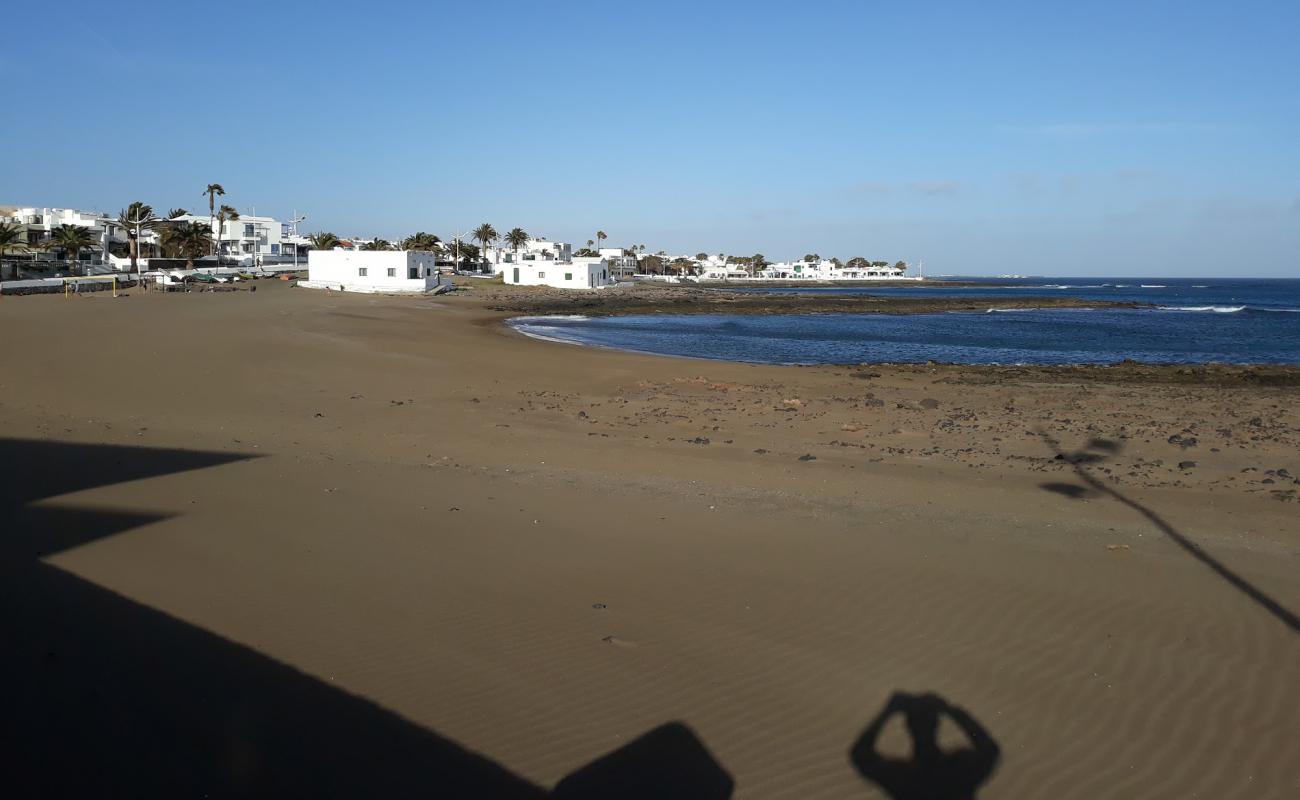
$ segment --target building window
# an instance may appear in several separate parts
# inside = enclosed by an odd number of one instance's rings
[[[547,273],[543,272],[539,272],[538,275],[539,279],[545,279]]]
[[[253,223],[246,223],[244,226],[244,236],[250,238],[255,236],[254,227]]]
[[[242,246],[242,251],[245,253],[252,253],[252,244],[248,243],[244,243]]]
[[[272,255],[278,255],[280,252],[280,244],[270,244],[270,251]]]
[[[387,277],[396,277],[396,268],[387,268]]]
[[[368,273],[368,269],[364,267],[360,267],[362,268],[358,268],[358,277],[366,277]]]
[[[419,279],[419,267],[408,267],[408,279]]]
[[[564,276],[565,281],[572,281],[572,273],[565,273],[565,278]]]

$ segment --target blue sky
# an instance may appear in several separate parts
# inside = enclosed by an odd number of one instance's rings
[[[485,221],[580,244],[603,228],[614,245],[646,244],[649,250],[763,253],[771,260],[817,254],[925,262],[930,272],[1077,275],[1300,275],[1300,2],[1248,2],[664,2],[235,2],[178,3],[21,3],[5,12],[7,35],[0,53],[6,84],[0,203],[118,209],[133,200],[196,209],[208,181],[225,185],[231,205],[287,218],[294,208],[311,214],[305,229],[396,238],[423,229],[445,236]]]

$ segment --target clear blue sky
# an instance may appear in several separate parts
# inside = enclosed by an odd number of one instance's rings
[[[7,6],[0,60],[6,77],[0,203],[118,209],[133,200],[196,209],[206,183],[224,183],[231,205],[287,218],[294,207],[312,215],[306,229],[397,238],[422,228],[443,236],[484,221],[582,244],[600,227],[615,245],[646,244],[650,250],[762,253],[774,261],[805,253],[926,262],[928,271],[962,273],[1300,276],[1300,2],[1272,2],[675,2],[319,2],[18,4]]]

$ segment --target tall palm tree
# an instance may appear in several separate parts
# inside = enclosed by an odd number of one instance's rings
[[[225,221],[229,220],[233,222],[240,218],[239,212],[233,207],[226,204],[222,204],[217,212],[216,241],[217,262],[218,268],[222,262],[221,246]]]
[[[211,228],[199,222],[178,222],[165,225],[162,230],[161,237],[164,248],[173,257],[185,257],[187,269],[194,269],[194,259],[210,251],[212,244],[212,235]]]
[[[499,234],[491,224],[484,223],[473,230],[472,235],[474,239],[480,243],[485,252],[490,245],[499,238]]]
[[[215,198],[218,196],[225,196],[225,191],[221,184],[217,183],[209,183],[203,193],[208,196],[208,200],[211,222],[215,226],[216,214]]]
[[[25,227],[17,223],[10,223],[0,222],[0,255],[10,252],[23,252],[27,250],[27,233]],[[19,268],[15,262],[15,280],[19,279]]]
[[[514,261],[517,265],[519,261],[518,251],[520,247],[526,245],[530,237],[523,229],[516,227],[508,232],[504,238],[505,242],[510,245],[515,255]]]
[[[340,240],[335,234],[328,232],[320,232],[309,236],[313,249],[322,250],[331,250],[340,244]]]
[[[169,220],[173,220],[179,217],[188,215],[189,213],[185,208],[173,208],[168,213],[167,217]]]
[[[136,272],[138,268],[138,260],[140,256],[140,248],[139,233],[146,229],[152,228],[157,219],[151,206],[139,201],[134,201],[127,208],[119,212],[118,224],[126,230],[128,239],[129,255],[131,263],[131,272]]]
[[[392,244],[386,240],[380,239],[376,239],[361,246],[361,251],[387,251],[393,249]]]
[[[89,228],[64,224],[52,231],[50,239],[44,244],[45,248],[50,250],[59,249],[63,250],[69,262],[69,273],[75,273],[80,251],[99,246]]]
[[[603,231],[599,230],[596,232],[597,248],[598,250],[601,242],[609,236]]]

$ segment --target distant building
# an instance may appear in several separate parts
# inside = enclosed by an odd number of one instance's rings
[[[490,256],[495,272],[502,273],[505,265],[533,261],[559,261],[566,262],[572,259],[572,247],[570,243],[552,241],[542,237],[530,238],[517,252],[509,246],[499,246],[490,250]]]
[[[503,281],[508,284],[533,286],[542,285],[570,289],[596,289],[611,285],[615,282],[606,259],[589,257],[578,257],[565,261],[541,259],[504,264]]]
[[[609,265],[612,274],[619,277],[624,277],[634,275],[637,269],[638,258],[635,252],[621,248],[600,248],[598,252],[599,256],[605,259]]]
[[[86,249],[79,254],[79,269],[86,271],[123,271],[129,269],[129,232],[119,221],[117,215],[76,209],[0,206],[0,221],[20,224],[26,228],[28,250],[25,260],[36,266],[62,260],[63,253],[43,249],[55,229],[64,224],[90,228],[98,244],[97,249]],[[291,225],[267,216],[248,215],[222,223],[206,213],[180,215],[174,221],[199,223],[211,228],[215,244],[219,227],[222,261],[229,266],[249,266],[291,263],[296,251],[302,256],[310,246],[309,239],[291,234]],[[146,269],[150,258],[162,256],[161,238],[156,227],[144,226],[140,232],[139,253],[142,268]]]
[[[420,293],[436,288],[440,282],[436,254],[430,252],[393,250],[385,251],[336,250],[312,250],[308,252],[308,280],[299,282],[298,286],[366,293]]]

